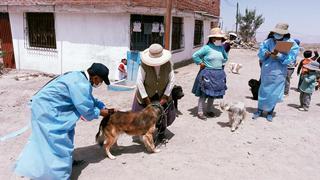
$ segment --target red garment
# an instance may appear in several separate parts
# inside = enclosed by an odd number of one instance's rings
[[[301,75],[303,75],[307,74],[309,70],[307,68],[303,67],[303,66],[308,64],[313,61],[313,60],[309,58],[306,58],[302,60],[299,65],[301,68]]]
[[[125,70],[125,65],[122,63],[120,63],[118,67],[119,71],[121,69],[123,73]]]

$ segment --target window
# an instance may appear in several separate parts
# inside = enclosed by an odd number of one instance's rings
[[[163,46],[164,44],[164,17],[162,16],[157,16],[137,15],[131,15],[131,36],[130,49],[133,50],[137,50],[141,51],[144,50],[154,43],[157,43]]]
[[[203,21],[199,20],[195,20],[194,38],[194,46],[199,46],[203,44]]]
[[[171,49],[174,50],[180,49],[184,48],[184,42],[183,25],[183,18],[179,17],[173,17],[172,20],[172,40]]]
[[[52,13],[26,13],[26,28],[27,46],[30,47],[38,48],[51,49],[56,49],[56,40],[55,33],[54,18],[54,14]]]

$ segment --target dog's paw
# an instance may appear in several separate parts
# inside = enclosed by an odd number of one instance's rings
[[[115,160],[116,158],[116,157],[112,155],[108,155],[108,158],[112,160]]]
[[[158,153],[162,150],[158,149],[154,149],[153,151],[154,153]]]
[[[106,151],[107,157],[112,160],[116,159],[116,157],[112,155],[109,151]]]

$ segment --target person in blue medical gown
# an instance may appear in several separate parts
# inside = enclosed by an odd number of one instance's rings
[[[261,62],[261,84],[259,89],[258,98],[258,110],[254,113],[252,118],[255,119],[262,115],[263,111],[267,112],[266,119],[271,122],[273,118],[273,114],[275,107],[277,103],[282,101],[284,93],[285,80],[287,73],[287,65],[295,61],[299,51],[299,47],[294,40],[290,38],[290,34],[288,30],[289,25],[284,23],[280,23],[271,31],[273,38],[268,39],[261,43],[258,55]],[[277,41],[283,41],[292,42],[293,45],[288,53],[281,53],[274,50]]]
[[[92,87],[97,87],[101,85],[103,81],[108,85],[110,84],[108,77],[109,71],[107,67],[100,63],[93,63],[91,67],[86,71],[78,71],[68,72],[52,80],[48,83],[33,96],[31,102],[31,121],[32,133],[27,143],[15,165],[14,170],[18,175],[27,177],[33,179],[58,180],[70,179],[73,159],[75,125],[80,117],[89,121],[97,118],[108,115],[108,110],[104,103],[93,97],[92,92]]]

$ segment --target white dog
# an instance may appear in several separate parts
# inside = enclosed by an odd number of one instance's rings
[[[239,71],[242,67],[242,64],[236,63],[229,63],[229,67],[228,65],[229,69],[229,72],[231,72],[235,74],[240,74]]]
[[[224,110],[228,111],[229,119],[229,124],[231,127],[231,131],[234,132],[238,127],[242,122],[243,124],[246,116],[246,111],[245,104],[241,102],[229,103],[225,103],[222,101],[221,100],[220,105],[221,109]]]

